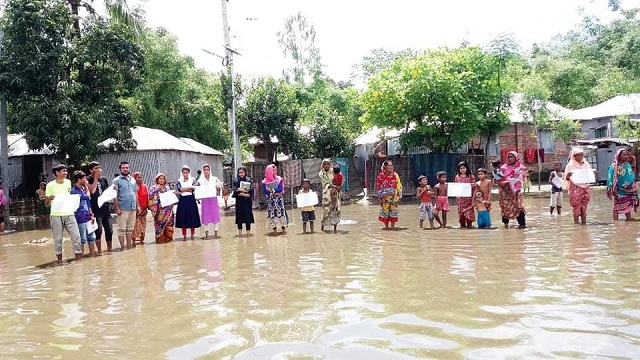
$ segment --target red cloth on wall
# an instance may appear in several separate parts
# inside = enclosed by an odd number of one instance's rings
[[[528,164],[533,164],[537,162],[537,153],[536,149],[526,149],[524,155],[525,163]]]

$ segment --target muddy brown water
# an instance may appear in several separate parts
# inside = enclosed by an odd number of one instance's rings
[[[265,212],[256,212],[257,234],[249,239],[234,238],[233,217],[223,217],[221,239],[153,244],[60,266],[38,267],[53,260],[53,244],[29,244],[29,240],[51,237],[50,231],[30,231],[0,237],[0,358],[155,358],[184,359],[198,358],[279,359],[320,358],[336,359],[457,358],[485,359],[508,358],[639,358],[640,352],[640,244],[637,237],[640,223],[612,222],[610,215],[611,205],[600,191],[594,193],[588,227],[573,225],[565,197],[565,215],[549,216],[547,198],[526,198],[529,229],[424,231],[417,228],[417,204],[403,205],[399,231],[383,231],[377,219],[378,206],[359,204],[344,207],[341,234],[302,235],[298,211],[291,214],[294,223],[286,235],[268,236],[264,225]],[[70,244],[65,242],[65,257],[71,254]],[[491,220],[498,225],[498,214],[495,210]],[[151,225],[147,237],[152,238]]]

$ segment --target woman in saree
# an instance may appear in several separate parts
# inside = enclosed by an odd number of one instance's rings
[[[277,175],[277,167],[273,164],[269,164],[265,170],[265,177],[262,182],[262,189],[268,199],[267,220],[267,227],[273,229],[274,233],[279,226],[285,234],[288,224],[288,216],[284,204],[284,199],[285,183],[283,178]]]
[[[236,199],[235,212],[235,221],[238,231],[238,237],[243,237],[243,225],[245,225],[247,236],[250,236],[251,226],[254,222],[254,216],[252,210],[252,204],[254,191],[253,188],[253,180],[248,176],[246,167],[239,167],[237,171],[237,176],[233,182],[233,190],[232,197]]]
[[[162,172],[155,176],[155,185],[153,185],[149,191],[149,205],[154,221],[154,226],[156,243],[166,243],[173,240],[174,222],[173,205],[162,207],[160,201],[160,194],[172,191],[166,183],[166,177]]]
[[[579,148],[572,148],[568,163],[565,169],[565,178],[569,183],[569,197],[573,212],[574,223],[579,224],[586,225],[587,208],[590,201],[591,191],[589,183],[576,183],[571,180],[573,173],[579,170],[584,170],[593,171],[589,163],[584,158],[584,151]]]
[[[457,197],[457,203],[460,227],[462,229],[472,228],[472,225],[475,220],[475,214],[474,197]],[[470,183],[472,189],[471,193],[475,195],[475,178],[471,172],[469,165],[465,162],[460,162],[457,167],[457,170],[455,178],[455,182],[460,183]]]
[[[394,167],[391,160],[385,160],[382,165],[381,170],[377,178],[376,187],[378,197],[380,205],[379,220],[385,225],[385,229],[389,228],[393,229],[398,219],[398,209],[399,201],[402,195],[402,184],[398,174],[394,171]]]
[[[505,227],[508,228],[510,219],[516,219],[518,223],[518,228],[522,229],[526,227],[525,210],[523,204],[523,200],[522,191],[527,169],[521,164],[519,156],[515,150],[508,153],[507,162],[500,167],[503,177],[507,181],[498,182],[499,190],[499,203],[501,210],[502,221]]]
[[[616,154],[614,161],[609,168],[607,186],[607,197],[613,200],[613,219],[617,221],[620,214],[624,214],[627,221],[631,220],[631,214],[632,210],[637,210],[638,204],[638,197],[636,183],[636,177],[631,164],[629,162],[629,151],[625,149],[620,149]]]
[[[334,233],[337,233],[337,227],[340,221],[341,213],[341,187],[336,186],[333,184],[334,174],[330,160],[326,159],[322,163],[321,169],[319,175],[322,187],[322,210],[321,231],[324,231],[325,226],[333,226]],[[332,196],[332,191],[338,191],[338,196]]]

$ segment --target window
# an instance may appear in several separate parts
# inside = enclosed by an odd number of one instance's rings
[[[594,132],[594,137],[597,138],[605,138],[606,136],[607,130],[604,126],[603,128],[596,129]]]
[[[543,149],[546,154],[550,154],[555,152],[555,140],[551,131],[547,130],[540,130],[539,133],[539,137],[540,147]]]

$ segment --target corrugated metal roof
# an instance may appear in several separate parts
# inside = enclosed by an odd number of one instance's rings
[[[24,134],[8,134],[8,145],[9,149],[8,156],[11,157],[17,157],[31,155],[51,155],[53,152],[46,147],[36,150],[30,149],[28,145]]]
[[[635,94],[618,95],[597,105],[581,109],[576,110],[571,113],[571,118],[578,120],[588,120],[592,119],[613,117],[621,115],[633,115],[640,114],[640,94],[634,93]]]
[[[132,138],[136,141],[137,145],[135,150],[141,151],[156,150],[175,150],[199,153],[209,155],[223,155],[222,153],[203,144],[197,142],[191,139],[184,140],[169,134],[162,130],[138,126],[132,128]],[[101,145],[108,146],[114,139],[109,139],[102,142]]]
[[[214,155],[224,155],[223,153],[210,147],[189,138],[181,137],[180,139],[185,142],[192,147],[198,150],[198,152],[199,152],[203,154]]]
[[[524,118],[519,108],[522,101],[523,95],[522,93],[514,93],[511,97],[511,103],[509,111],[509,117],[512,123],[525,123],[527,122]],[[572,118],[573,111],[560,105],[556,104],[552,102],[547,102],[546,105],[547,110],[556,115],[554,120],[558,120],[561,118]]]

